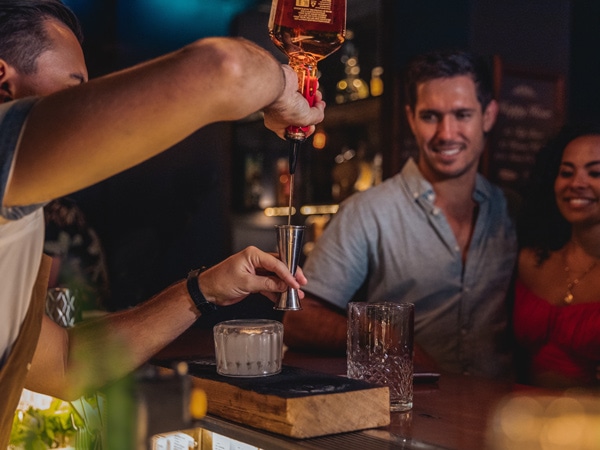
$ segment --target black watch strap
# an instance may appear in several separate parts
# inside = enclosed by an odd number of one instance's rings
[[[193,270],[188,273],[186,284],[188,292],[195,305],[198,310],[203,316],[211,314],[217,310],[217,306],[210,302],[208,302],[202,293],[199,287],[198,276],[207,268],[203,267],[203,268]]]

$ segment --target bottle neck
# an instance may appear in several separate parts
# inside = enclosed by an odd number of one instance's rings
[[[289,64],[298,74],[303,76],[307,75],[310,77],[315,77],[317,73],[317,61],[312,55],[308,53],[299,52],[293,54],[289,56]]]

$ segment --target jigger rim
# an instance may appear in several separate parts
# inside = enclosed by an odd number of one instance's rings
[[[273,226],[276,228],[282,228],[299,229],[305,229],[308,227],[305,225],[292,225],[282,224],[278,224]]]
[[[274,310],[285,311],[298,311],[303,309],[299,302],[289,302],[285,300],[280,300],[280,301],[274,304],[273,308]]]

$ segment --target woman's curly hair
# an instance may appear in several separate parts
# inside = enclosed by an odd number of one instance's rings
[[[521,248],[531,248],[536,252],[539,264],[548,258],[550,253],[563,247],[571,237],[571,225],[561,214],[557,205],[554,192],[554,184],[559,172],[560,165],[565,148],[572,141],[579,137],[589,135],[600,135],[600,120],[565,125],[556,136],[547,143],[538,153],[525,196],[525,201],[517,222],[519,243]]]

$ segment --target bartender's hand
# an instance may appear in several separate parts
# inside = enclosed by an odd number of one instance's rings
[[[231,305],[240,301],[250,294],[259,292],[273,301],[277,301],[279,293],[284,292],[289,287],[298,289],[307,283],[302,271],[298,266],[294,277],[283,262],[274,255],[264,252],[255,247],[250,246],[200,274],[199,279],[200,289],[207,300],[221,306]],[[299,291],[300,298],[304,298],[304,293]]]
[[[263,110],[264,114],[264,123],[266,127],[274,132],[281,138],[285,138],[285,129],[290,125],[302,127],[308,127],[307,136],[311,135],[315,129],[314,125],[321,122],[324,117],[325,102],[323,101],[321,92],[317,90],[315,97],[315,103],[313,107],[309,106],[308,102],[298,90],[298,77],[296,73],[289,65],[282,65],[285,76],[286,84],[282,93],[274,102]]]

